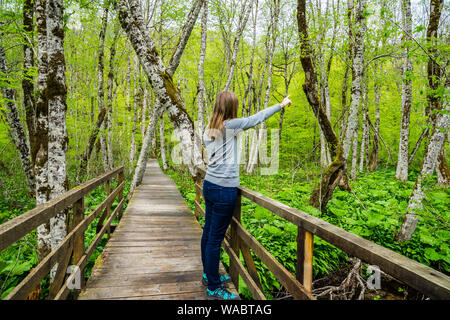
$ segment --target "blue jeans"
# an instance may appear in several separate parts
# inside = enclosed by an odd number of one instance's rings
[[[208,281],[208,290],[214,290],[220,286],[219,264],[220,258],[220,247],[232,218],[238,191],[237,187],[225,187],[214,184],[204,179],[203,186],[203,193],[205,201],[205,222],[201,242],[201,253],[203,266],[203,270],[207,277]]]

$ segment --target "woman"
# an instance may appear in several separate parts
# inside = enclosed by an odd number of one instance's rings
[[[237,118],[237,112],[239,104],[237,96],[233,93],[228,91],[224,91],[218,94],[209,124],[203,135],[203,140],[206,147],[209,162],[203,184],[203,193],[205,201],[205,223],[201,243],[201,251],[204,275],[202,281],[207,287],[207,299],[234,300],[239,298],[226,289],[224,284],[231,281],[229,276],[219,274],[220,247],[232,218],[239,185],[239,168],[237,147],[237,133],[255,126],[290,104],[289,95],[282,102],[246,118]]]

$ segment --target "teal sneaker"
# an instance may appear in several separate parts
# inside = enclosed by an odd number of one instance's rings
[[[231,282],[231,277],[227,276],[229,275],[220,274],[220,277],[221,285],[223,285]],[[202,279],[202,284],[205,286],[209,285],[208,284],[208,280],[206,275],[204,272]]]
[[[206,295],[208,300],[240,300],[238,296],[232,293],[223,287],[219,287],[218,289],[212,290],[207,289],[206,291]]]

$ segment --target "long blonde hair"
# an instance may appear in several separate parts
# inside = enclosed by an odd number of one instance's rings
[[[214,109],[209,122],[207,135],[210,137],[215,139],[217,137],[217,133],[223,131],[223,121],[230,119],[237,118],[237,113],[239,104],[238,97],[233,92],[227,91],[222,91],[217,95],[215,104]]]

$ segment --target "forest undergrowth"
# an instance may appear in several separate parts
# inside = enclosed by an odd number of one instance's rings
[[[352,192],[336,190],[324,213],[307,204],[316,182],[311,171],[298,170],[294,176],[291,170],[280,169],[277,174],[268,176],[241,174],[240,181],[242,185],[294,208],[298,209],[394,251],[446,274],[450,274],[450,256],[449,247],[450,233],[448,208],[450,204],[449,189],[436,186],[428,190],[424,210],[412,239],[407,242],[400,243],[395,240],[395,233],[399,228],[418,172],[413,171],[409,173],[408,181],[404,183],[395,179],[395,167],[384,167],[375,172],[359,174],[356,180],[351,181]],[[260,206],[243,197],[242,202],[242,224],[275,258],[294,274],[297,254],[297,227]],[[313,290],[321,286],[338,286],[350,272],[352,257],[318,237],[314,235],[314,248],[313,269],[314,275]],[[410,299],[423,298],[420,294],[382,273],[382,290],[378,292],[366,292],[366,299],[401,299],[406,297]],[[271,272],[266,268],[252,252],[264,292],[268,298],[290,298]],[[175,182],[192,211],[194,211],[195,189],[188,171],[178,167],[172,167],[167,173]],[[251,294],[241,279],[240,284],[240,294],[245,298],[251,298]],[[223,249],[221,258],[226,267],[230,264],[228,256]],[[361,277],[368,279],[370,273],[364,274],[368,266],[363,264]],[[200,224],[205,223],[201,217]]]

